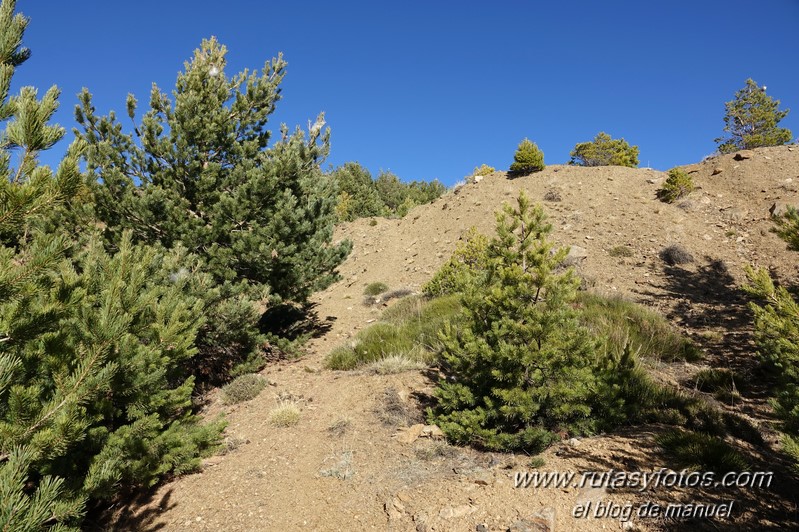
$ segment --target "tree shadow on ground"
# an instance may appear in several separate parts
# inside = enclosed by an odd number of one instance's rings
[[[318,304],[310,303],[303,305],[288,303],[282,303],[269,308],[263,313],[258,322],[259,329],[262,333],[271,334],[292,341],[304,338],[319,338],[331,330],[336,317],[330,316],[320,319],[316,310]]]
[[[158,521],[161,514],[176,507],[177,504],[170,501],[173,493],[172,489],[167,490],[156,503],[156,487],[149,490],[142,490],[132,494],[120,495],[112,506],[98,505],[90,510],[83,524],[82,529],[89,532],[106,532],[127,530],[141,532],[153,532],[165,529],[167,524]]]

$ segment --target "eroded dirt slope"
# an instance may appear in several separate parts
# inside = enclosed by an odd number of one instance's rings
[[[770,490],[688,494],[664,490],[613,494],[594,488],[515,489],[514,472],[529,469],[530,457],[474,452],[400,430],[421,420],[421,401],[434,384],[422,371],[387,376],[324,371],[324,356],[377,318],[383,307],[363,305],[363,288],[379,280],[393,289],[417,290],[449,256],[470,225],[490,235],[494,228],[494,212],[524,189],[533,200],[544,203],[557,243],[581,247],[579,270],[593,290],[622,294],[661,311],[702,346],[707,356],[698,365],[680,364],[661,368],[662,377],[678,387],[701,365],[735,368],[741,375],[755,374],[746,299],[739,288],[745,264],[768,267],[782,280],[797,281],[796,258],[771,231],[770,208],[799,203],[799,146],[755,150],[749,159],[735,160],[730,154],[687,167],[699,188],[685,200],[668,206],[654,196],[666,174],[646,169],[551,166],[534,175],[512,180],[498,172],[416,209],[400,220],[359,220],[341,227],[336,236],[353,240],[353,253],[340,269],[343,279],[315,297],[315,311],[327,330],[309,343],[308,355],[297,361],[272,364],[263,373],[273,384],[252,401],[229,408],[213,397],[207,413],[226,412],[230,422],[228,433],[238,448],[208,461],[203,471],[161,486],[150,499],[132,505],[114,526],[149,530],[483,530],[505,530],[526,518],[528,527],[554,519],[557,530],[668,529],[676,525],[669,521],[631,517],[632,526],[614,518],[574,519],[571,513],[576,504],[592,500],[639,506],[648,501],[675,501],[688,496],[710,501],[736,500],[735,521],[704,521],[709,528],[796,527],[792,479],[786,475]],[[606,435],[558,444],[543,454],[545,471],[650,470],[669,465],[652,440],[662,427],[636,427]],[[757,457],[773,462],[777,445],[761,391],[753,388],[738,405],[723,405],[747,416],[766,436],[766,446],[752,451]],[[268,420],[270,410],[286,396],[298,400],[304,409],[297,426],[274,428]],[[668,267],[658,254],[671,243],[683,246],[696,260],[690,264]]]

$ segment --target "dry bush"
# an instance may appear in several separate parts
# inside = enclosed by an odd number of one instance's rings
[[[266,379],[257,374],[246,374],[238,377],[222,388],[222,398],[224,403],[230,405],[253,399],[265,388],[268,383]]]
[[[690,263],[694,262],[694,257],[683,247],[677,244],[673,244],[663,249],[659,255],[661,259],[669,265],[676,265]]]

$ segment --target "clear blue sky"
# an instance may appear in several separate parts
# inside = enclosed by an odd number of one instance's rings
[[[781,123],[799,137],[799,70],[796,62],[799,0],[703,0],[660,2],[599,0],[532,2],[514,1],[298,2],[212,1],[60,2],[19,0],[17,8],[32,19],[24,41],[34,55],[17,72],[14,86],[33,85],[43,90],[55,83],[63,90],[57,121],[71,131],[77,92],[88,86],[101,113],[113,109],[124,117],[126,93],[133,92],[144,105],[152,82],[171,92],[177,73],[204,37],[214,35],[228,47],[228,76],[246,67],[259,68],[281,50],[289,64],[281,101],[270,128],[276,132],[280,122],[305,125],[323,110],[332,133],[332,150],[326,165],[358,160],[376,174],[381,169],[393,171],[403,179],[437,179],[451,185],[483,162],[506,170],[519,141],[526,136],[543,148],[547,164],[565,163],[573,146],[602,130],[640,146],[641,165],[664,169],[697,161],[715,150],[713,140],[722,133],[724,104],[749,76],[768,87],[768,93],[795,110]]]

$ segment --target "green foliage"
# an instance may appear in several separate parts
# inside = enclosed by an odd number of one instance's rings
[[[495,168],[485,164],[483,164],[480,166],[475,168],[471,175],[466,178],[466,183],[474,183],[477,176],[487,176],[492,174],[497,171]]]
[[[258,374],[246,374],[238,377],[222,388],[222,397],[225,404],[235,404],[253,399],[258,396],[267,384],[267,380]]]
[[[465,234],[458,243],[455,251],[451,257],[422,288],[423,293],[432,297],[463,292],[470,283],[472,275],[480,275],[488,269],[488,258],[487,254],[489,241],[487,237],[478,232],[475,227],[471,227]]]
[[[795,251],[799,251],[799,211],[796,207],[788,206],[785,213],[775,220],[776,224],[775,232],[788,243],[788,249]]]
[[[223,424],[217,421],[203,426],[192,410],[193,380],[190,361],[196,352],[195,341],[203,324],[202,302],[195,294],[203,291],[208,276],[182,274],[197,265],[181,245],[170,251],[133,244],[130,234],[122,231],[114,254],[108,253],[90,228],[75,225],[86,199],[78,162],[86,147],[82,141],[74,142],[56,171],[39,165],[38,154],[62,138],[64,129],[47,124],[57,106],[58,89],[51,87],[39,101],[35,89],[23,88],[18,96],[8,98],[13,69],[30,55],[20,45],[28,19],[14,13],[15,1],[5,0],[0,5],[0,115],[6,126],[0,149],[0,386],[0,528],[7,530],[69,530],[78,528],[87,500],[111,498],[121,488],[150,485],[167,474],[180,474],[197,466],[200,458],[218,445]],[[12,152],[18,152],[18,167],[10,167]]]
[[[612,139],[610,135],[600,131],[593,141],[577,144],[570,154],[571,158],[569,164],[591,167],[596,166],[623,166],[635,168],[639,163],[639,146],[631,146],[623,139]]]
[[[526,138],[519,144],[514,156],[514,160],[509,169],[509,173],[516,176],[524,176],[545,169],[544,158],[544,154],[535,143]]]
[[[630,346],[640,357],[657,362],[698,361],[702,354],[692,341],[684,337],[660,314],[620,297],[606,297],[588,292],[579,292],[576,299],[580,313],[580,321],[602,339],[602,346],[604,351],[617,355],[621,354],[626,346]]]
[[[776,286],[765,269],[755,270],[747,267],[746,271],[749,283],[744,288],[750,293],[761,298],[765,304],[754,303],[750,305],[754,313],[755,337],[759,353],[766,367],[776,375],[778,381],[775,397],[773,402],[778,415],[785,423],[785,432],[793,436],[799,433],[799,304],[785,288]]]
[[[368,284],[364,290],[364,296],[376,296],[387,291],[390,288],[385,283],[381,282],[376,282]]]
[[[610,249],[608,252],[611,257],[630,257],[634,256],[634,251],[631,247],[620,245],[622,246],[616,246]]]
[[[337,370],[352,370],[364,365],[384,360],[393,357],[401,357],[411,362],[430,363],[441,347],[439,335],[445,324],[452,322],[460,311],[460,301],[458,296],[449,296],[428,300],[418,297],[409,297],[398,302],[384,312],[381,321],[362,331],[356,337],[353,345],[337,347],[326,359],[326,367]]]
[[[765,87],[761,87],[751,78],[746,80],[744,88],[737,91],[734,99],[725,103],[726,113],[724,119],[725,124],[724,131],[728,134],[714,140],[719,144],[718,151],[723,154],[731,153],[744,149],[751,149],[760,147],[784,145],[791,141],[792,135],[789,129],[778,127],[778,123],[788,115],[789,109],[779,111],[780,101],[774,99],[766,94]]]
[[[338,189],[337,215],[338,221],[351,221],[360,217],[382,216],[387,214],[386,206],[378,193],[375,183],[368,170],[356,162],[349,162],[334,170],[330,175]]]
[[[657,191],[657,196],[662,202],[671,203],[687,195],[694,190],[695,187],[691,176],[678,168],[674,168],[668,171],[668,176],[661,189]]]
[[[732,471],[736,472],[745,471],[750,467],[748,460],[738,451],[719,437],[703,433],[673,429],[657,437],[656,441],[670,457],[677,462],[675,469],[686,469],[690,471],[709,471],[722,474]]]
[[[493,449],[539,450],[558,438],[559,431],[579,433],[593,429],[591,402],[599,383],[593,369],[597,359],[597,343],[579,323],[572,305],[579,284],[571,270],[555,274],[554,269],[563,262],[568,252],[565,248],[553,252],[553,246],[546,238],[551,229],[540,206],[533,207],[523,192],[515,209],[507,205],[497,217],[497,235],[488,245],[488,269],[485,276],[473,276],[463,295],[463,320],[444,329],[442,360],[448,378],[440,382],[436,390],[439,405],[429,416],[455,442]]]
[[[437,179],[432,182],[416,181],[404,183],[395,175],[389,172],[381,172],[377,179],[373,180],[368,170],[356,162],[349,162],[333,171],[330,176],[338,188],[338,201],[336,209],[338,221],[351,221],[361,217],[380,216],[405,216],[409,210],[416,206],[429,203],[441,196],[447,190]]]

